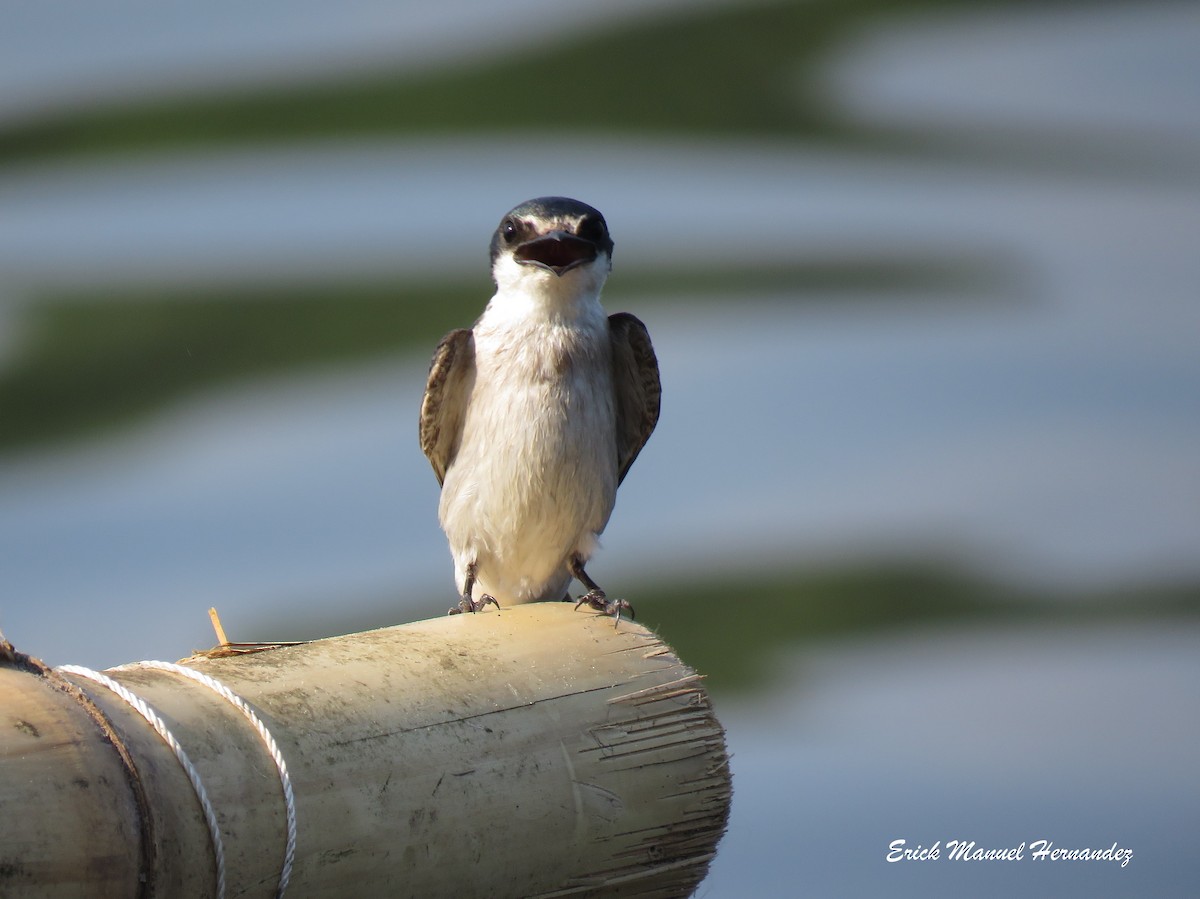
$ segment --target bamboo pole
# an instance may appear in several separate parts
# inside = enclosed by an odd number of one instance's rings
[[[294,796],[295,850],[288,896],[627,896],[670,897],[690,895],[706,871],[727,820],[731,787],[723,734],[698,676],[652,633],[633,623],[574,611],[569,604],[545,603],[443,618],[241,655],[184,660],[187,668],[211,677],[249,704],[274,740]],[[196,791],[164,740],[130,705],[104,686],[79,675],[48,671],[26,656],[0,653],[0,896],[218,896],[216,842],[223,847],[226,896],[275,896],[284,862],[288,816],[280,770],[244,713],[213,690],[173,671],[127,666],[104,673],[151,707],[191,762],[215,812],[216,840],[211,835]]]

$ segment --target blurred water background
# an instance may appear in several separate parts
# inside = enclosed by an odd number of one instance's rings
[[[49,660],[101,667],[141,658],[175,658],[213,643],[205,610],[215,604],[233,640],[303,639],[438,615],[453,601],[450,559],[436,521],[437,485],[416,443],[416,414],[428,358],[439,335],[474,320],[490,293],[485,246],[500,214],[528,196],[567,193],[603,209],[617,241],[606,306],[634,311],[650,325],[664,374],[664,417],[625,484],[593,573],[707,675],[734,754],[734,816],[701,896],[1193,896],[1200,882],[1194,840],[1200,805],[1200,6],[1185,2],[949,3],[932,0],[550,3],[215,2],[190,6],[124,0],[28,4],[4,0],[0,53],[0,628],[20,648]],[[1046,838],[1062,848],[1132,848],[1133,862],[886,862],[894,839],[915,846],[958,839],[997,849]]]

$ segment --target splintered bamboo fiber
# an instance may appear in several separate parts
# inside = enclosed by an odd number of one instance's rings
[[[245,702],[247,713],[209,687],[171,670],[132,666],[103,672],[154,712],[193,768],[212,809],[214,836],[184,765],[142,715],[110,689],[78,674],[48,671],[18,654],[0,655],[0,896],[203,897],[219,895],[216,844],[222,847],[225,896],[276,896],[288,843],[286,783],[294,796],[294,862],[285,874],[288,896],[532,897],[537,896],[688,896],[703,877],[725,826],[732,792],[724,738],[699,677],[646,628],[552,602],[462,615],[239,655],[185,661]],[[278,750],[274,759],[246,714],[255,715]]]

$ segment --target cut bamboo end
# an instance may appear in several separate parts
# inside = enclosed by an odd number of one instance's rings
[[[612,896],[687,896],[704,876],[728,819],[731,785],[724,736],[700,677],[645,627],[548,602],[461,615],[240,655],[189,659],[186,667],[215,679],[247,703],[276,742],[293,793],[296,837],[288,894],[313,896],[369,895]],[[217,882],[212,841],[193,787],[159,735],[125,702],[100,684],[71,675],[69,681],[91,698],[116,737],[107,738],[62,681],[0,664],[0,759],[0,807],[24,811],[0,817],[0,894],[64,895],[85,884],[87,895],[214,896]],[[287,844],[287,813],[277,763],[242,711],[211,689],[173,671],[133,666],[105,672],[155,710],[190,757],[217,815],[228,895],[275,896]],[[116,748],[125,750],[132,763],[124,768]]]

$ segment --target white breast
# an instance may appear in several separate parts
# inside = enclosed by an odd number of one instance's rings
[[[562,598],[570,578],[566,565],[573,553],[587,560],[612,511],[617,483],[614,397],[607,320],[597,301],[571,319],[537,315],[512,316],[492,313],[492,305],[475,327],[476,378],[466,414],[460,446],[444,482],[439,515],[454,555],[460,591],[467,563],[476,561],[479,586],[474,593],[488,592],[503,603]]]

